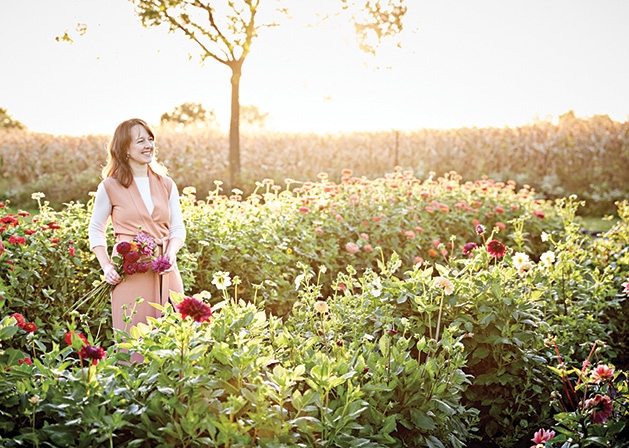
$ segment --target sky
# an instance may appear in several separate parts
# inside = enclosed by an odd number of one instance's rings
[[[243,67],[240,95],[242,105],[254,105],[270,115],[268,126],[273,131],[300,132],[370,131],[439,128],[522,126],[539,120],[553,120],[572,109],[581,118],[603,113],[620,122],[629,120],[629,25],[629,0],[405,0],[408,10],[402,34],[382,45],[375,57],[360,52],[345,21],[341,18],[317,24],[304,0],[293,11],[294,19],[278,27],[263,29]],[[129,0],[0,0],[0,106],[32,131],[56,134],[111,134],[118,123],[135,116],[157,125],[161,115],[186,102],[200,103],[214,112],[223,131],[228,129],[230,100],[230,69],[212,59],[200,64],[198,46],[186,38],[160,27],[143,28]],[[58,42],[54,39],[67,31],[74,43]],[[75,29],[78,22],[88,25],[84,36]]]

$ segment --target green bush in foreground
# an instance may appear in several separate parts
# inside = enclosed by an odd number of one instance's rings
[[[107,331],[109,312],[93,316],[66,311],[100,276],[80,234],[84,236],[89,208],[75,203],[58,213],[43,205],[34,217],[3,207],[0,300],[0,440],[3,446],[421,446],[439,447],[488,446],[510,447],[544,428],[556,430],[555,442],[574,444],[595,437],[613,447],[627,435],[626,360],[626,301],[629,266],[629,203],[618,203],[619,222],[598,240],[581,234],[575,220],[579,203],[569,197],[552,204],[538,201],[527,191],[489,181],[459,185],[455,176],[421,182],[402,172],[374,181],[348,177],[339,185],[324,180],[300,189],[274,190],[271,182],[261,182],[262,194],[244,200],[213,195],[200,202],[187,190],[182,199],[190,237],[181,261],[187,290],[214,311],[209,323],[184,319],[171,304],[164,309],[164,317],[134,329],[128,338]],[[584,380],[601,364],[614,369],[614,390]],[[569,383],[574,385],[580,404],[564,408]],[[144,364],[127,366],[128,350],[145,356]],[[612,411],[600,397],[596,406],[588,399],[611,392]],[[578,374],[569,368],[588,359],[592,366]],[[492,221],[510,211],[509,220]]]

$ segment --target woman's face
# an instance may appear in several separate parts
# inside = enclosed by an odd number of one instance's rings
[[[153,138],[142,125],[135,125],[131,130],[132,139],[128,151],[129,156],[128,161],[130,165],[143,166],[151,163],[154,155],[154,143]]]

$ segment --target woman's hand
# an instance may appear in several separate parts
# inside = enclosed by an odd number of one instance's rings
[[[105,281],[110,284],[112,285],[116,285],[122,281],[121,277],[118,273],[112,263],[109,266],[104,269],[104,273]]]
[[[169,251],[167,251],[164,255],[168,260],[170,264],[170,267],[161,274],[165,274],[173,271],[176,263],[176,253],[173,253]]]

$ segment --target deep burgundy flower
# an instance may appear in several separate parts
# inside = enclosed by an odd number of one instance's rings
[[[17,321],[16,324],[19,328],[24,328],[26,321],[24,317],[19,313],[13,313],[11,316]]]
[[[31,333],[35,333],[37,330],[38,329],[35,323],[33,322],[26,322],[22,328],[25,331]]]
[[[186,297],[182,302],[177,305],[178,310],[181,314],[184,320],[189,316],[195,321],[200,323],[205,322],[209,322],[212,315],[212,312],[210,306],[197,299],[193,297]]]
[[[478,247],[476,243],[472,242],[467,242],[469,243],[464,244],[462,250],[463,254],[467,256],[473,256],[472,251]]]
[[[129,262],[125,261],[123,268],[124,272],[128,275],[132,275],[136,273],[137,271],[137,266],[138,264],[134,262]]]
[[[147,262],[138,262],[136,265],[136,269],[137,273],[143,273],[147,272],[150,268],[150,264]]]
[[[476,233],[480,235],[484,234],[485,230],[485,227],[483,225],[479,224],[475,227],[475,229]]]
[[[140,253],[136,251],[131,251],[129,252],[128,252],[124,255],[124,259],[125,263],[133,263],[137,262],[140,258]]]
[[[161,256],[151,261],[151,269],[156,273],[160,274],[171,268],[171,264],[167,258],[163,256]]]
[[[612,401],[610,397],[605,395],[598,394],[593,398],[586,400],[585,405],[586,409],[592,408],[591,415],[593,423],[598,424],[604,423],[613,413],[613,405]]]
[[[72,340],[73,336],[82,340],[83,344],[84,345],[88,345],[88,341],[86,337],[82,334],[77,332],[67,332],[65,336],[65,341],[68,346],[72,346]]]
[[[118,243],[116,247],[116,251],[123,256],[129,252],[131,248],[131,244],[130,243],[126,241],[121,241],[123,242]]]
[[[80,350],[78,354],[81,359],[89,359],[93,360],[93,365],[97,365],[98,361],[105,358],[105,352],[103,348],[90,345],[86,345],[83,349]]]
[[[489,241],[487,244],[487,250],[491,256],[497,258],[501,258],[505,255],[506,251],[506,246],[505,248],[504,244],[499,241],[494,239],[494,240]]]

